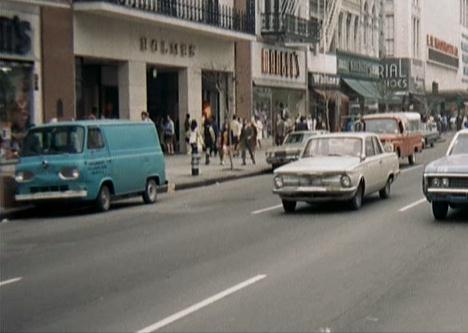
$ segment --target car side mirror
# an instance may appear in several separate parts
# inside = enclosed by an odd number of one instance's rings
[[[360,158],[361,162],[365,161],[367,158],[367,156],[363,154],[360,156]]]

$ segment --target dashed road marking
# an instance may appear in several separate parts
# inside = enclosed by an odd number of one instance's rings
[[[404,174],[405,173],[413,171],[420,169],[424,167],[424,165],[416,165],[418,166],[409,167],[411,168],[401,169],[400,173]]]
[[[427,200],[424,198],[423,198],[419,200],[400,209],[399,210],[400,214],[402,212],[404,212],[413,208],[426,202]]]
[[[266,278],[266,275],[258,275],[254,277],[238,284],[206,299],[189,307],[170,316],[157,322],[136,332],[138,333],[148,333],[156,331],[189,315],[201,309],[222,299],[226,297]]]
[[[258,210],[251,212],[252,215],[256,215],[267,212],[279,209],[280,208],[282,208],[282,205],[276,205],[274,206]]]
[[[0,282],[0,287],[17,282],[18,282],[23,279],[21,278],[23,277],[18,277],[14,278],[3,281]]]

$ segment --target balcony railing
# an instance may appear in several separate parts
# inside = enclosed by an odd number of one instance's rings
[[[272,13],[264,13],[262,16],[262,35],[268,35],[275,36],[289,42],[301,42],[314,43],[318,41],[319,35],[319,25],[314,21],[305,19],[288,14]]]
[[[255,15],[224,5],[219,5],[218,0],[72,0],[76,3],[90,3],[103,2],[127,8],[140,10],[149,13],[153,13],[178,19],[207,25],[232,31],[251,34],[255,34]]]

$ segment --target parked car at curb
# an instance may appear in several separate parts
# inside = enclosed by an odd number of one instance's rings
[[[273,192],[281,198],[284,210],[289,213],[294,211],[298,202],[302,201],[310,203],[332,201],[349,201],[352,209],[357,210],[361,208],[364,197],[378,191],[381,198],[386,199],[390,196],[391,186],[399,174],[399,160],[394,152],[386,152],[377,135],[369,133],[335,133],[315,136],[309,139],[300,160],[279,168],[274,172],[273,187]]]
[[[455,208],[459,206],[464,206],[468,207],[468,130],[462,130],[455,135],[447,151],[446,156],[427,165],[424,172],[423,183],[423,190],[427,199],[432,205],[433,216],[438,220],[446,219],[450,207]]]
[[[435,143],[440,139],[440,134],[437,128],[437,124],[433,123],[429,123],[427,124],[422,124],[421,133],[422,133],[423,141],[423,147],[425,148],[430,147],[434,147]]]
[[[16,171],[17,192],[15,197],[17,201],[35,204],[53,201],[64,201],[93,202],[99,211],[107,211],[110,207],[112,198],[142,195],[145,203],[154,203],[157,198],[158,187],[166,184],[165,163],[155,126],[150,122],[108,121],[83,121],[56,123],[35,127],[29,131],[25,139],[21,158]]]
[[[400,158],[407,158],[410,165],[416,164],[416,154],[422,152],[423,146],[423,139],[420,131],[421,123],[421,117],[419,113],[411,112],[396,112],[394,113],[382,113],[364,116],[362,119],[362,126],[364,131],[378,134],[382,144],[392,146],[394,151],[398,156]]]
[[[281,146],[274,147],[266,151],[266,159],[267,163],[271,165],[273,170],[283,165],[299,159],[301,155],[305,145],[308,139],[313,136],[328,133],[325,131],[296,131],[287,135],[284,142]]]

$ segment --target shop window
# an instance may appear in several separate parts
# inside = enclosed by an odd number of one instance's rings
[[[0,163],[3,162],[16,159],[19,155],[22,147],[23,141],[27,131],[31,126],[31,119],[33,119],[33,112],[34,108],[33,101],[33,67],[32,63],[7,61],[0,61],[0,127],[1,131],[0,142]]]

